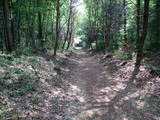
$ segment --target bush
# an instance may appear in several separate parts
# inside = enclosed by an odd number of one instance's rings
[[[131,53],[120,50],[116,50],[113,52],[113,56],[114,55],[126,58],[127,59],[132,59],[132,54]]]
[[[27,92],[32,91],[36,91],[38,87],[36,84],[31,81],[32,80],[30,76],[28,75],[23,74],[23,75],[20,76],[17,82],[11,83],[7,85],[6,84],[6,88],[10,91],[10,95],[14,97],[16,96],[20,96],[18,95],[22,96],[26,94]]]

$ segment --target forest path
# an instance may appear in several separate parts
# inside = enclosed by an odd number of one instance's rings
[[[154,105],[149,105],[148,97],[144,96],[145,91],[137,89],[131,81],[135,78],[131,75],[132,71],[128,70],[124,77],[122,74],[123,68],[126,69],[123,65],[120,70],[117,65],[118,61],[116,58],[112,59],[112,64],[109,64],[105,67],[100,63],[97,56],[90,55],[87,51],[83,50],[76,50],[71,57],[69,57],[66,63],[68,63],[68,67],[70,71],[65,73],[65,79],[72,84],[68,89],[68,93],[67,93],[70,97],[69,104],[65,111],[65,120],[159,120],[159,113],[154,111],[155,107]],[[154,102],[154,98],[150,101]],[[122,63],[121,59],[119,62]]]
[[[109,72],[105,71],[103,65],[99,63],[97,58],[94,56],[89,55],[85,50],[76,50],[72,56],[68,59],[67,63],[69,63],[69,69],[71,69],[71,71],[67,73],[65,73],[66,78],[64,78],[72,84],[72,85],[68,90],[68,95],[69,93],[71,97],[72,95],[72,100],[70,100],[69,107],[65,110],[66,112],[66,116],[67,120],[116,120],[117,116],[115,116],[114,111],[114,109],[112,109],[112,100],[121,89],[123,89],[123,84],[121,87],[121,84],[113,80]],[[109,113],[113,113],[114,118],[110,118],[113,116]],[[123,119],[120,117],[118,117],[118,119]],[[111,106],[111,109],[109,109],[109,106]]]
[[[76,100],[75,101],[70,103],[70,106],[67,113],[66,114],[74,113],[72,114],[74,119],[75,118],[77,120],[88,120],[91,116],[92,120],[94,115],[97,120],[97,117],[95,115],[102,115],[102,114],[107,112],[107,108],[106,105],[108,105],[109,99],[109,98],[102,93],[101,90],[106,87],[106,83],[105,83],[107,80],[103,74],[103,68],[102,66],[94,56],[90,56],[88,53],[83,50],[77,50],[75,54],[70,58],[72,64],[72,61],[75,65],[72,69],[71,75],[70,75],[72,79],[70,79],[73,85],[69,91],[71,93],[76,96]]]

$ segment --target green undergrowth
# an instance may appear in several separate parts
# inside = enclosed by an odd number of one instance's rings
[[[150,59],[152,58],[145,58],[143,61],[145,65],[146,66],[152,70],[152,72],[153,72],[158,75],[160,75],[160,62],[158,61],[157,60],[155,56],[154,58]]]
[[[14,55],[12,55],[0,54],[0,89],[5,90],[7,90],[10,96],[14,97],[18,96],[22,96],[28,93],[29,92],[36,91],[40,89],[40,87],[38,83],[40,78],[44,79],[48,79],[45,77],[50,76],[52,76],[51,77],[56,75],[56,71],[54,69],[55,65],[55,61],[53,60],[45,60],[47,59],[41,56],[29,56],[23,55],[19,57],[14,57]]]
[[[33,65],[37,62],[29,59],[28,61],[19,60],[22,58],[13,58],[15,59],[11,61],[10,59],[6,58],[0,58],[0,69],[2,72],[0,74],[0,88],[8,90],[10,95],[15,97],[16,96],[23,95],[29,91],[33,91],[37,90],[38,86],[35,82],[35,80],[37,76],[33,73],[30,72],[32,71],[26,71],[20,66],[29,65],[29,62]],[[33,62],[30,62],[31,61]]]
[[[26,75],[21,75],[21,77],[19,77],[18,81],[7,85],[6,84],[6,88],[11,91],[10,95],[15,97],[19,95],[21,96],[26,94],[27,92],[32,91],[36,91],[38,89],[38,85],[32,81],[31,80],[30,76]]]
[[[125,51],[115,50],[113,53],[113,55],[121,57],[127,59],[132,59],[133,56],[131,55],[133,54]]]
[[[68,51],[70,52],[74,52],[72,51],[76,50],[76,48],[72,46],[70,47],[69,47]]]
[[[13,97],[26,95],[25,94],[30,91],[34,91],[38,90],[39,86],[33,81],[32,80],[30,76],[28,75],[19,75],[21,76],[17,79],[19,80],[15,80],[14,78],[14,81],[11,77],[10,82],[9,84],[9,80],[6,79],[8,78],[1,78],[0,81],[0,88],[3,89],[7,90],[8,91],[10,96]]]

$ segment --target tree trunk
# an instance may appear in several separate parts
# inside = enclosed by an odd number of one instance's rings
[[[60,0],[57,0],[56,7],[56,13],[57,11],[56,16],[56,40],[54,48],[54,56],[56,56],[58,45],[59,38],[60,36],[59,35],[60,32],[59,29],[60,31],[59,26],[60,21],[59,23],[60,17]]]
[[[102,23],[103,29],[103,35],[104,47],[104,51],[103,51],[105,56],[106,52],[106,35],[105,37],[106,32],[106,28],[105,17],[105,13],[103,11],[103,16],[102,21],[103,19]]]
[[[70,1],[70,5],[69,16],[67,26],[67,30],[66,34],[62,48],[62,52],[63,51],[68,38],[70,25],[71,21],[70,23],[71,19],[72,13],[72,0]]]
[[[127,21],[126,8],[126,0],[123,1],[124,7],[124,41],[125,43],[124,48],[127,49],[128,48],[127,37],[127,29],[126,24],[127,26]]]
[[[143,53],[144,43],[147,35],[148,25],[149,10],[149,0],[144,0],[144,8],[143,23],[143,29],[142,34],[138,42],[138,46],[137,57],[135,67],[136,70],[139,70],[140,65],[143,58]]]
[[[18,20],[18,26],[17,27],[18,31],[17,35],[18,33],[17,40],[18,46],[20,46],[20,38],[21,40],[20,36],[21,38],[20,33],[20,23],[21,19],[20,15],[20,11],[19,10],[17,14]]]
[[[96,51],[98,51],[98,42],[97,35],[98,37],[97,32],[97,28],[98,30],[97,25],[97,21],[98,23],[97,19],[98,15],[97,17],[98,6],[97,8],[97,2],[95,0],[95,9],[93,9],[94,11],[93,10],[94,16],[94,20],[95,18],[94,22],[93,26],[94,24],[93,29],[94,27],[93,32],[94,30],[93,34],[94,32],[94,36],[93,36],[96,43]]]
[[[38,29],[39,27],[38,32],[38,38],[42,49],[43,47],[43,39],[42,26],[42,15],[40,11],[38,13],[38,26],[39,24]]]
[[[106,41],[106,47],[107,49],[110,45],[110,40],[109,39],[112,26],[112,12],[111,14],[112,10],[112,0],[109,0],[109,7],[108,12],[109,16],[108,14],[108,20],[106,33],[105,37]]]
[[[12,46],[13,50],[16,50],[16,46],[15,35],[15,29],[14,22],[14,18],[12,18],[11,23],[11,28],[12,40]]]
[[[73,31],[73,22],[72,25],[70,29],[69,37],[68,41],[67,50],[68,50],[71,44]]]
[[[63,43],[62,50],[63,53],[67,40],[66,37]]]
[[[157,0],[156,3],[156,36],[157,40],[160,40],[160,0]]]
[[[73,33],[74,25],[74,14],[71,21],[71,23],[70,30],[68,42],[67,49],[68,50],[71,44],[72,40]]]
[[[12,44],[13,40],[12,42],[12,36],[10,24],[9,16],[8,1],[9,0],[2,0],[3,13],[4,17],[5,31],[6,36],[5,41],[5,45],[7,52],[12,52],[13,50]]]
[[[140,0],[137,0],[137,15],[136,17],[137,21],[136,19],[137,25],[137,44],[138,44],[140,36]]]
[[[72,34],[72,30],[71,30],[69,35],[69,39],[67,47],[67,51],[68,50],[71,44]]]

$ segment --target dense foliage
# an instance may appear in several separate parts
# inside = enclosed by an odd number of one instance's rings
[[[74,6],[76,4],[76,0],[2,0],[0,8],[0,47],[1,51],[13,52],[14,51],[20,51],[25,48],[25,50],[27,49],[34,50],[35,52],[39,50],[44,50],[45,48],[49,49],[53,49],[53,48],[57,49],[62,48],[62,42],[63,44],[63,50],[66,45],[69,47],[73,40],[74,35],[75,31],[74,30],[75,22],[76,10]]]
[[[79,35],[84,42],[87,47],[94,49],[97,51],[102,51],[104,52],[109,51],[118,54],[122,54],[128,58],[132,58],[135,53],[137,54],[137,59],[136,64],[137,68],[139,67],[144,55],[143,53],[148,53],[155,52],[159,51],[160,41],[160,18],[159,20],[160,12],[160,0],[151,1],[149,0],[94,0],[51,0],[2,0],[0,8],[0,47],[1,51],[21,53],[22,51],[27,52],[30,50],[35,52],[39,51],[43,51],[47,49],[54,49],[54,54],[55,56],[58,49],[62,50],[66,49],[68,50],[73,43],[75,35]],[[87,13],[83,14],[84,15],[77,14],[77,6],[81,5],[83,1],[87,11],[79,10]],[[84,17],[81,20],[79,16]]]
[[[151,53],[152,52],[156,52],[160,50],[160,21],[159,17],[160,11],[160,0],[151,1],[147,0],[91,0],[85,0],[86,7],[87,11],[87,17],[83,23],[81,24],[83,24],[79,33],[81,35],[82,35],[84,41],[86,42],[87,46],[98,51],[105,51],[103,52],[109,51],[111,52],[125,55],[127,57],[132,58],[134,54],[132,53],[137,53],[137,66],[139,66],[141,61],[143,57],[143,52]],[[145,48],[145,51],[143,51],[143,48]]]
[[[137,4],[136,0],[130,1],[132,0],[121,0],[123,1],[117,0],[113,1],[109,0],[93,1],[95,0],[86,0],[85,3],[86,3],[87,13],[88,18],[86,19],[84,27],[85,28],[81,28],[87,32],[81,34],[86,34],[86,41],[89,41],[88,46],[91,43],[96,42],[98,39],[97,50],[101,49],[102,51],[105,46],[107,47],[105,48],[112,50],[117,49],[122,47],[135,48],[136,42],[135,43],[136,39],[137,29],[136,31]],[[156,46],[157,44],[157,49],[156,47],[154,48],[158,50],[158,46],[160,41],[159,31],[160,27],[159,22],[159,15],[160,1],[158,0],[154,0],[156,1],[150,1],[149,22],[148,34],[146,44],[145,42],[146,48],[151,48],[151,50],[154,45]],[[144,6],[144,1],[141,1],[140,6],[140,29],[142,29],[143,25]],[[104,47],[100,46],[102,45],[100,44],[104,42],[108,42],[104,45]],[[93,38],[95,39],[89,39],[95,35],[98,36]],[[108,39],[109,40],[104,40],[104,39]]]

